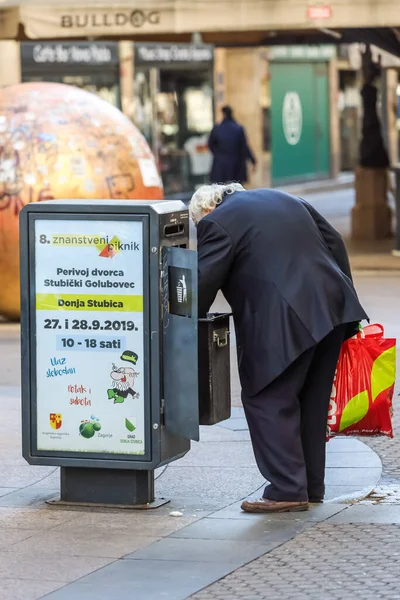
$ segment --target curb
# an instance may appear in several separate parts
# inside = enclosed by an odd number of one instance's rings
[[[319,181],[296,184],[288,186],[279,187],[283,191],[297,196],[332,192],[354,188],[355,180],[353,175],[349,176],[344,176],[337,179],[331,179]],[[278,189],[277,185],[275,189]]]
[[[374,273],[372,272],[380,273],[384,272],[389,273],[397,273],[400,269],[400,260],[398,257],[388,254],[354,255],[350,253],[349,257],[351,268],[354,273],[358,272],[360,273],[365,272]]]
[[[324,504],[344,504],[351,503],[351,504],[360,502],[364,500],[373,492],[381,480],[383,472],[383,467],[381,459],[378,453],[374,451],[371,447],[360,439],[354,436],[347,436],[347,438],[355,440],[360,443],[366,448],[368,449],[368,453],[375,455],[379,462],[379,473],[376,477],[374,482],[369,482],[367,486],[363,487],[359,490],[354,492],[340,495],[328,500],[324,501]],[[346,436],[337,436],[340,437],[346,437]]]
[[[292,185],[274,186],[270,189],[280,190],[293,195],[304,195],[333,192],[353,188],[355,181],[353,174],[348,175],[346,174],[334,179],[329,179],[305,182]],[[187,192],[168,194],[165,196],[165,200],[179,200],[187,204],[190,202],[193,192]]]

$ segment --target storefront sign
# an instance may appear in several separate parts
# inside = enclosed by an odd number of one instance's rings
[[[209,45],[179,44],[135,44],[135,64],[139,65],[167,63],[182,63],[211,62],[213,59],[213,46]]]
[[[273,46],[267,50],[267,54],[270,60],[277,60],[294,61],[298,60],[307,61],[327,61],[335,57],[336,57],[337,48],[333,45],[316,45],[308,46],[298,45],[288,46],[285,45],[281,46]]]
[[[74,43],[33,43],[27,42],[21,44],[21,58],[25,66],[36,65],[62,64],[91,65],[114,65],[118,63],[118,48],[117,43],[88,43],[84,42]]]
[[[153,11],[136,9],[129,12],[93,12],[87,13],[83,12],[78,14],[62,14],[60,18],[60,26],[63,28],[85,28],[89,27],[94,28],[123,28],[127,26],[134,28],[141,28],[145,25],[158,25],[160,22],[160,12],[156,10]]]
[[[330,5],[324,4],[317,4],[315,5],[310,5],[307,10],[307,18],[310,20],[322,20],[331,19],[333,15],[332,9]]]
[[[145,453],[144,369],[143,270],[143,223],[138,221],[50,220],[37,219],[35,223],[36,356],[37,404],[37,447],[39,451],[54,451],[141,455]]]

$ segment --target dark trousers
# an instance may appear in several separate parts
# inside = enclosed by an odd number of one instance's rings
[[[317,345],[303,354],[280,376],[253,398],[241,394],[257,465],[261,473],[270,484],[265,489],[263,497],[277,501],[304,501],[311,497],[323,498],[324,494],[326,435],[328,410],[333,381],[341,346],[345,338],[346,326],[341,326],[336,328]]]

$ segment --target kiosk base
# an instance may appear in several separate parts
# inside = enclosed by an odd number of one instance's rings
[[[143,507],[154,503],[154,471],[142,471],[110,469],[98,469],[67,467],[61,467],[60,473],[61,493],[60,503],[88,505]]]

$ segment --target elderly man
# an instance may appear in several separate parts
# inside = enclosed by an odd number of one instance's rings
[[[310,502],[322,502],[324,496],[325,442],[328,407],[337,361],[343,341],[354,334],[360,321],[368,318],[359,302],[353,285],[347,253],[341,236],[316,210],[303,200],[278,191],[265,189],[247,191],[239,184],[203,186],[195,193],[190,204],[190,212],[198,230],[199,314],[205,316],[220,289],[232,308],[235,325],[243,405],[248,423],[255,456],[260,471],[268,482],[261,499],[244,501],[242,509],[248,512],[274,512],[307,510]]]

